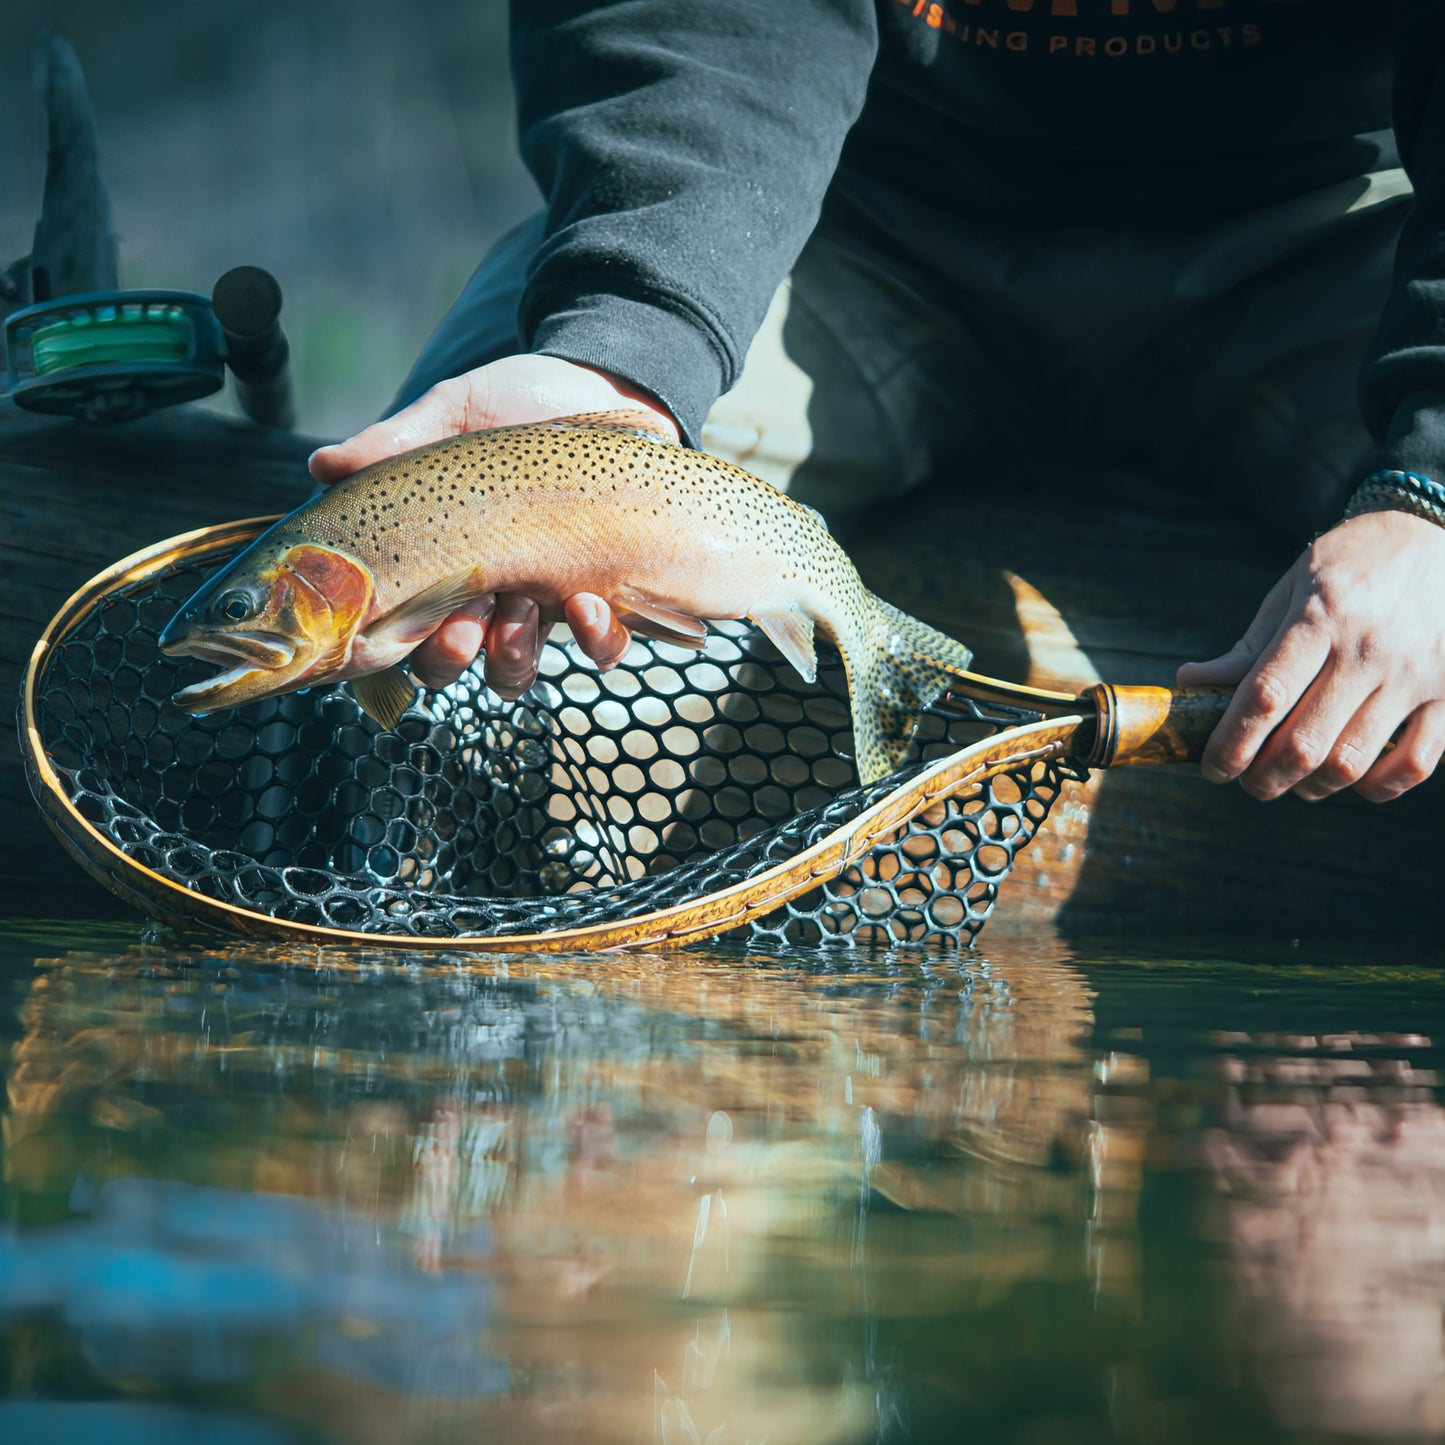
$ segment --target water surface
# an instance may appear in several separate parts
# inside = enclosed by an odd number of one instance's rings
[[[1294,947],[1130,953],[998,938],[975,954],[763,958],[719,950],[618,958],[478,959],[200,945],[131,925],[11,925],[0,942],[0,1044],[6,1081],[0,1181],[0,1438],[44,1441],[651,1442],[1430,1440],[1445,1435],[1445,1114],[1441,1081],[1445,980],[1440,958]]]

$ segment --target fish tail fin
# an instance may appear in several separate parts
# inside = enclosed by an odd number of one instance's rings
[[[876,597],[876,609],[865,655],[852,660],[851,690],[855,753],[861,783],[868,785],[901,767],[924,713],[969,668],[973,654],[968,647]]]

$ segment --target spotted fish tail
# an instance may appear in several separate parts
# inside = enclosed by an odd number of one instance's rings
[[[970,665],[973,654],[968,647],[876,597],[876,609],[868,655],[857,659],[851,686],[855,751],[860,780],[865,786],[897,770],[903,763],[923,714]]]

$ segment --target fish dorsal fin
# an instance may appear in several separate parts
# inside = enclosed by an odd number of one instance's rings
[[[585,429],[611,431],[662,444],[676,446],[676,440],[660,429],[654,415],[646,411],[626,409],[558,417],[539,424],[548,428],[563,429]]]
[[[411,597],[373,623],[363,635],[369,643],[408,649],[428,637],[451,612],[491,591],[479,567],[473,567],[443,579]]]
[[[811,683],[816,680],[817,668],[813,619],[799,610],[790,610],[749,614],[750,618],[768,638],[805,681]]]
[[[630,587],[623,587],[608,600],[618,619],[634,633],[656,640],[690,648],[699,649],[706,645],[707,629],[705,622],[668,604]]]
[[[402,716],[415,698],[416,688],[399,668],[391,667],[378,672],[356,678],[351,681],[352,692],[363,712],[388,731],[394,729]]]
[[[815,508],[807,504],[794,499],[790,499],[805,512],[809,514],[813,520],[825,530],[831,532],[827,518]]]

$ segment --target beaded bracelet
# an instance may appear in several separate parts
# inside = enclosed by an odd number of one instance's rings
[[[1389,510],[1406,511],[1445,528],[1445,487],[1430,478],[1414,472],[1386,469],[1371,474],[1356,488],[1343,514],[1344,521],[1365,513]]]

